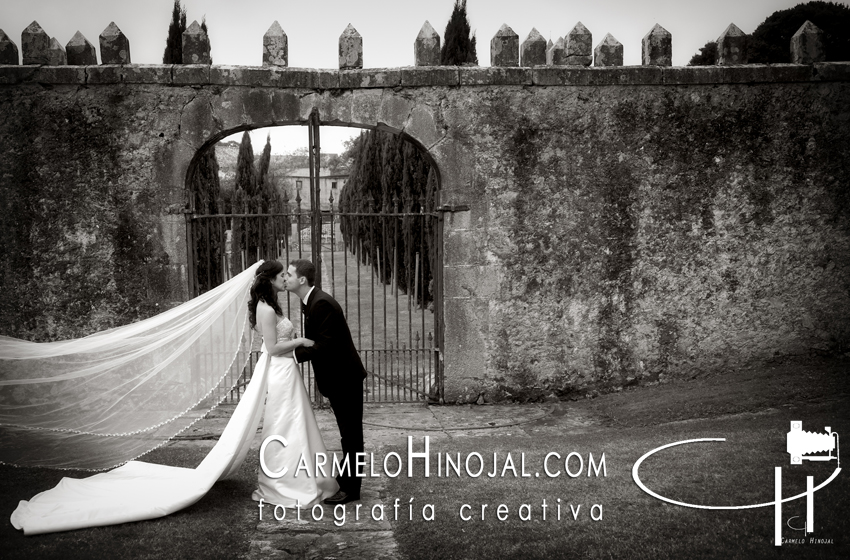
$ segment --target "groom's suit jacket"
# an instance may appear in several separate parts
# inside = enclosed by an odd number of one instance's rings
[[[299,347],[294,351],[297,362],[311,361],[319,391],[326,397],[349,391],[353,385],[360,385],[366,376],[366,372],[355,346],[343,312],[338,302],[325,292],[315,288],[311,293],[304,309],[305,319],[305,337],[315,341],[314,347]]]

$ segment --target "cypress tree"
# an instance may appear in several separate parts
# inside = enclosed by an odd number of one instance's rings
[[[202,19],[201,28],[202,30],[207,36],[209,39],[209,34],[205,19],[205,15]],[[210,64],[213,64],[213,60],[211,54],[210,55]]]
[[[449,65],[478,64],[476,52],[476,38],[471,32],[471,28],[468,21],[466,9],[466,0],[455,0],[454,8],[444,32],[444,40],[441,50],[441,65]]]
[[[186,22],[187,16],[185,8],[181,8],[180,0],[175,0],[174,2],[171,22],[169,26],[166,47],[163,56],[163,64],[182,64],[182,33],[186,30],[187,26]]]
[[[235,183],[236,190],[240,190],[250,197],[255,195],[257,183],[254,162],[254,154],[249,133],[246,130],[243,134],[237,159],[237,165]]]
[[[243,134],[237,159],[237,164],[233,202],[233,214],[239,214],[254,213],[257,184],[254,155],[250,136],[246,130]],[[232,233],[233,246],[234,272],[242,271],[243,262],[241,250],[245,251],[244,266],[248,266],[257,260],[257,252],[259,232],[254,226],[253,221],[243,218],[233,218]]]
[[[193,172],[190,183],[193,193],[194,213],[205,215],[219,214],[220,183],[219,176],[219,169],[214,146],[204,152]],[[196,271],[200,294],[220,285],[223,280],[221,261],[222,251],[220,233],[215,226],[203,234],[197,236],[194,240],[197,258]]]
[[[267,136],[267,140],[258,163],[257,174],[257,192],[261,197],[265,208],[267,208],[271,198],[271,192],[267,184],[270,181],[268,177],[271,157],[270,132]]]

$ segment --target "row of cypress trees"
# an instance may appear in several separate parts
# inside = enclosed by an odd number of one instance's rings
[[[433,273],[435,265],[434,222],[427,215],[394,217],[362,216],[349,214],[398,213],[409,214],[433,212],[437,185],[436,173],[423,153],[412,143],[397,135],[376,131],[365,131],[351,148],[352,162],[347,182],[340,195],[341,229],[347,247],[365,264],[371,265],[382,282],[389,284],[395,282],[400,289],[413,296],[419,305],[426,306],[433,300]],[[466,0],[456,0],[444,32],[441,53],[441,65],[477,65],[476,40],[468,21]]]
[[[412,296],[419,305],[426,306],[433,300],[432,285],[436,247],[434,243],[434,222],[428,214],[433,212],[437,183],[436,173],[424,154],[412,143],[395,134],[368,130],[355,140],[354,152],[358,153],[352,164],[348,180],[340,195],[339,203],[341,232],[348,248],[363,264],[371,265],[380,281],[386,284],[397,285],[400,290]]]

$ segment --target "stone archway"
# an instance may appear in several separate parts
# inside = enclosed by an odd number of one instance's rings
[[[311,139],[318,136],[319,126],[338,125],[389,133],[412,145],[430,167],[436,188],[428,202],[411,202],[406,208],[398,201],[397,206],[354,210],[335,206],[333,196],[342,196],[342,189],[315,207],[311,201],[318,201],[319,169],[311,170],[308,191],[291,197],[274,210],[255,208],[245,204],[243,210],[219,205],[219,216],[211,216],[190,207],[186,215],[187,275],[196,294],[198,289],[198,269],[209,270],[210,265],[195,248],[216,239],[222,249],[215,254],[228,270],[222,279],[237,273],[258,258],[272,258],[287,262],[293,258],[310,258],[317,266],[322,287],[336,297],[346,311],[358,347],[370,376],[367,380],[367,402],[442,401],[443,326],[442,317],[442,215],[435,206],[439,197],[440,173],[435,159],[422,144],[404,130],[379,122],[367,124],[324,120],[315,105],[306,121],[280,122],[274,112],[252,124],[240,123],[231,129],[220,117],[212,119],[223,128],[205,142],[190,161],[186,173],[186,190],[192,190],[191,179],[203,153],[220,139],[240,131],[262,128],[259,123],[273,121],[276,126],[307,125]],[[344,236],[340,227],[353,220],[377,224],[379,241],[352,241]],[[257,253],[246,260],[243,246],[242,265],[232,269],[237,239],[258,233],[275,238],[252,243]],[[298,317],[292,321],[301,324],[297,304],[284,311]],[[248,98],[235,103],[256,103],[258,99],[249,92]],[[375,249],[374,242],[391,244],[392,249]],[[233,107],[234,99],[220,101],[223,108]],[[370,294],[364,296],[362,284],[372,284]],[[406,222],[413,233],[399,235]],[[422,125],[421,112],[412,118]],[[322,398],[313,390],[314,400]],[[311,145],[311,162],[315,161]],[[186,200],[194,200],[190,192]],[[244,212],[257,213],[247,217]]]

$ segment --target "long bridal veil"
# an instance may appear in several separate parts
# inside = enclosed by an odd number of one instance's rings
[[[204,414],[195,407],[203,402],[209,410],[216,405],[215,392],[230,390],[249,357],[251,338],[247,317],[248,292],[259,262],[224,284],[192,300],[149,319],[79,339],[41,344],[0,336],[0,462],[12,465],[97,470],[107,469],[141,456],[183,431]]]

